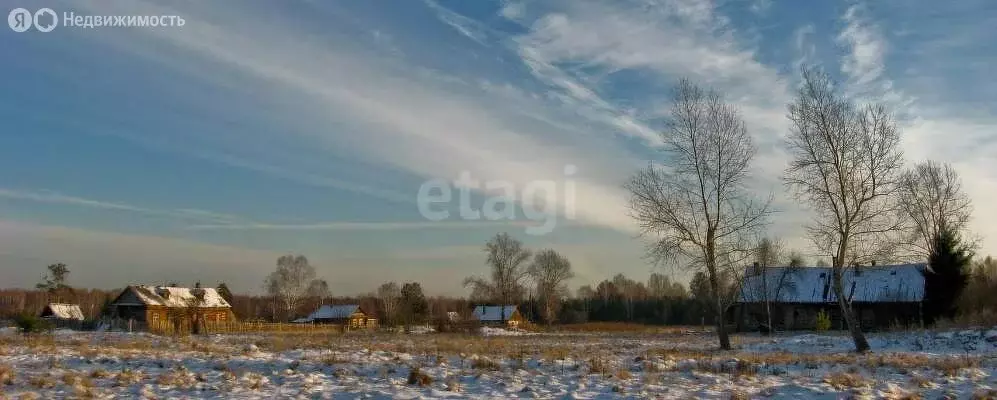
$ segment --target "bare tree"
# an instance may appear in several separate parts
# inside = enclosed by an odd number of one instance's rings
[[[507,305],[518,303],[523,297],[525,289],[522,283],[528,272],[525,263],[531,256],[530,251],[524,248],[523,244],[506,233],[501,233],[492,238],[486,245],[484,250],[487,254],[486,264],[491,268],[490,281],[476,276],[465,278],[464,285],[472,287],[472,298],[482,299]]]
[[[930,160],[918,164],[904,173],[901,180],[900,200],[904,214],[911,222],[913,239],[909,240],[916,256],[921,259],[926,259],[932,254],[935,241],[944,227],[958,233],[965,230],[971,216],[972,209],[970,199],[964,192],[957,172],[948,163],[938,163]]]
[[[853,338],[857,351],[867,351],[869,345],[857,321],[843,287],[842,277],[847,267],[860,263],[888,259],[896,250],[900,243],[899,235],[902,229],[897,198],[903,164],[899,132],[893,118],[883,106],[872,105],[858,108],[836,91],[829,75],[814,69],[803,69],[803,81],[795,101],[789,105],[788,117],[793,125],[786,145],[793,158],[782,179],[799,200],[807,201],[816,214],[813,221],[806,229],[817,250],[832,257],[832,284],[837,301]]]
[[[680,298],[688,296],[685,289],[680,282],[673,282],[669,276],[656,272],[650,274],[647,285],[648,293],[650,297],[658,299],[671,298]]]
[[[396,319],[396,314],[399,300],[401,296],[400,288],[398,284],[394,282],[389,282],[381,285],[377,290],[377,296],[380,301],[385,314],[384,316],[387,321],[394,323]]]
[[[753,272],[761,275],[761,286],[760,291],[765,305],[766,319],[766,326],[770,334],[773,328],[772,322],[771,311],[770,285],[768,281],[770,268],[778,266],[781,258],[781,244],[768,238],[763,238],[758,244],[755,249],[755,266],[757,269]],[[785,275],[785,271],[775,284],[780,285],[784,282]]]
[[[787,264],[789,267],[798,268],[804,267],[807,263],[805,256],[800,252],[796,250],[790,250],[787,256]]]
[[[325,299],[331,297],[331,292],[330,288],[328,284],[325,280],[321,279],[313,279],[306,290],[307,296],[314,297],[319,299],[320,303],[324,303]]]
[[[741,263],[749,253],[750,242],[756,231],[763,226],[769,213],[768,202],[757,202],[749,193],[745,184],[756,149],[737,108],[724,102],[720,94],[712,90],[705,90],[684,79],[677,87],[667,130],[662,133],[666,161],[664,167],[652,164],[632,178],[627,187],[631,193],[631,211],[645,235],[656,241],[649,249],[651,257],[658,261],[681,262],[686,259],[694,270],[706,270],[711,289],[719,341],[721,349],[731,349],[723,315],[732,300],[721,286],[720,273],[725,270],[736,276]]]
[[[291,318],[298,307],[302,299],[308,295],[308,291],[316,277],[316,272],[314,267],[310,265],[308,259],[302,255],[285,255],[278,258],[277,267],[265,280],[264,287],[269,294],[281,302],[286,314],[284,318]]]
[[[568,290],[565,283],[573,277],[570,261],[552,249],[546,249],[538,252],[528,270],[529,275],[533,279],[537,295],[541,303],[545,321],[549,324],[554,321],[561,301],[567,294]]]
[[[47,291],[51,301],[60,302],[62,298],[73,294],[73,288],[67,284],[67,278],[70,272],[66,264],[62,263],[55,263],[47,266],[48,273],[43,276],[43,282],[36,285],[37,289]]]

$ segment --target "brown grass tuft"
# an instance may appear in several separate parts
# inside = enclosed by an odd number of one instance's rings
[[[9,365],[5,364],[0,364],[0,385],[13,385],[15,377],[15,371],[13,367]]]
[[[485,370],[492,371],[497,371],[501,369],[501,365],[497,362],[486,357],[478,357],[473,360],[471,366],[475,369]]]
[[[600,358],[593,358],[588,361],[589,369],[589,374],[597,374],[608,375],[612,373],[611,368],[608,362]]]
[[[430,386],[433,382],[433,378],[430,376],[424,373],[418,368],[412,368],[409,374],[407,382],[410,385],[415,385],[423,387]]]
[[[868,387],[873,383],[868,379],[861,375],[853,373],[839,373],[830,374],[824,377],[823,382],[830,385],[839,391],[848,388]]]

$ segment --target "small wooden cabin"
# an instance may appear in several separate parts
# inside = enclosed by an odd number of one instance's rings
[[[517,327],[525,321],[518,309],[517,305],[493,306],[487,306],[481,305],[474,308],[472,316],[484,325],[495,325],[513,327]]]
[[[354,304],[348,305],[323,305],[313,312],[307,317],[298,321],[320,324],[340,324],[349,329],[369,329],[376,328],[378,324],[377,318],[363,309],[360,305]]]

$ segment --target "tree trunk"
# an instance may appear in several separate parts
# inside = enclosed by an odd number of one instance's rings
[[[710,268],[710,283],[713,294],[715,305],[715,313],[717,332],[721,350],[729,350],[731,349],[729,337],[725,324],[724,317],[724,310],[719,281],[715,267]]]
[[[731,348],[729,337],[726,326],[723,314],[724,314],[721,300],[717,297],[717,311],[716,315],[717,321],[717,332],[721,350],[730,350]]]
[[[762,280],[764,299],[765,303],[767,324],[766,327],[766,335],[771,335],[773,329],[772,326],[771,312],[769,294],[767,289],[767,263],[761,271],[762,273]]]
[[[860,326],[846,297],[844,292],[842,283],[843,275],[843,267],[839,266],[833,266],[833,286],[844,321],[852,336],[856,351],[863,352],[870,350],[870,346],[862,331]]]

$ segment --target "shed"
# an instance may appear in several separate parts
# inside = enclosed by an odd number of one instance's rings
[[[323,305],[306,317],[307,322],[318,323],[337,324],[341,324],[348,328],[373,328],[377,327],[377,318],[373,315],[367,312],[359,304],[351,304],[347,305]]]
[[[42,311],[40,315],[41,318],[71,321],[83,321],[85,318],[80,307],[76,304],[60,303],[48,303]]]
[[[473,317],[483,324],[492,325],[506,325],[512,327],[516,327],[521,324],[524,320],[516,305],[492,306],[479,305],[475,307],[472,313]]]

